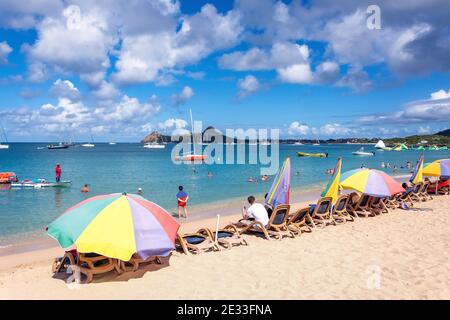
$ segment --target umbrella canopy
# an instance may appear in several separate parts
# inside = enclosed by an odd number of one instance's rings
[[[112,258],[116,258],[125,261],[130,260],[131,256],[136,253],[143,259],[153,255],[167,256],[175,247],[175,238],[180,225],[164,209],[140,196],[132,194],[109,194],[90,198],[72,207],[48,226],[48,235],[56,239],[63,248],[67,248],[76,245],[77,251],[85,253],[92,252]]]
[[[333,174],[328,184],[321,194],[322,197],[331,197],[333,202],[336,201],[337,197],[338,197],[339,185],[341,174],[342,159],[338,158]]]
[[[341,180],[340,185],[345,189],[352,189],[371,196],[378,197],[388,197],[404,191],[404,189],[401,184],[385,173],[381,171],[372,169],[356,169],[343,173],[341,176]]]
[[[414,171],[412,174],[412,175],[409,180],[411,183],[416,184],[419,182],[423,181],[423,166],[424,158],[423,154],[422,154],[419,159],[416,166]]]
[[[271,187],[266,199],[265,198],[265,203],[269,205],[274,209],[277,205],[284,204],[290,204],[290,177],[291,173],[290,156],[284,162],[282,167],[280,167],[274,180]]]
[[[450,177],[450,159],[440,159],[426,165],[424,169],[423,174],[426,176],[434,176],[438,177],[441,176],[446,177]]]

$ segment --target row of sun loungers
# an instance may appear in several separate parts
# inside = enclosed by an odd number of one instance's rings
[[[265,226],[257,221],[247,221],[247,226],[239,227],[233,224],[221,229],[216,232],[207,228],[203,228],[194,233],[186,234],[178,234],[176,240],[176,249],[186,254],[199,254],[210,251],[230,250],[233,246],[248,245],[247,241],[241,235],[245,233],[258,233],[268,240],[275,239],[280,240],[286,237],[294,238],[299,236],[303,233],[311,233],[314,228],[351,222],[359,218],[367,218],[386,213],[404,205],[411,207],[416,203],[433,199],[430,193],[437,194],[449,194],[450,179],[443,183],[433,185],[429,182],[419,183],[409,190],[390,198],[379,198],[364,194],[360,195],[355,192],[339,196],[334,205],[331,197],[320,198],[317,203],[290,213],[290,205],[280,205],[276,207],[270,216],[269,223]],[[162,263],[159,257],[153,257],[143,260],[136,254],[128,261],[122,261],[91,253],[87,254],[77,252],[73,250],[67,253],[61,258],[55,259],[52,269],[54,273],[66,272],[70,268],[78,268],[80,274],[84,274],[87,283],[92,282],[94,275],[115,271],[118,274],[138,270],[140,266],[153,263],[158,264]],[[245,222],[242,218],[239,222]]]

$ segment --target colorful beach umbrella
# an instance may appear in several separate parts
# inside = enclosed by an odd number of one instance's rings
[[[414,171],[412,174],[412,175],[409,180],[411,183],[416,184],[419,182],[423,181],[423,166],[424,158],[423,154],[422,154],[419,159],[416,166]]]
[[[290,157],[288,157],[283,164],[279,169],[268,194],[265,200],[265,204],[269,205],[274,209],[277,205],[284,204],[290,204],[290,184],[291,168]]]
[[[428,176],[433,176],[440,177],[438,176],[446,177],[450,177],[450,159],[440,159],[426,165],[423,171],[423,175]]]
[[[321,194],[322,197],[331,197],[333,200],[333,202],[337,199],[339,191],[339,183],[341,175],[342,158],[338,158],[333,174],[328,184]]]
[[[140,196],[132,194],[111,194],[97,196],[87,199],[72,207],[48,226],[48,235],[56,239],[64,249],[75,245],[78,252],[86,253],[91,252],[126,261],[130,260],[131,256],[136,253],[143,259],[153,256],[167,256],[175,247],[175,240],[179,225],[164,209]]]
[[[345,189],[352,189],[362,193],[376,197],[388,197],[404,191],[404,189],[399,182],[398,182],[384,172],[377,170],[363,168],[365,169],[357,169],[346,172],[341,175],[341,180],[340,185]]]

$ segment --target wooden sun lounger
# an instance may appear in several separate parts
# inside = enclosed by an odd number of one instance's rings
[[[349,195],[344,194],[338,197],[332,209],[331,216],[334,220],[335,221],[339,221],[340,223],[344,223],[348,221],[354,221],[354,219],[352,215],[347,211],[347,208],[349,200]]]
[[[314,209],[310,215],[314,223],[320,225],[321,225],[323,229],[326,225],[331,224],[336,225],[336,220],[335,222],[333,218],[331,212],[332,198],[330,197],[325,197],[320,199],[319,199]]]
[[[355,192],[353,192],[348,195],[348,199],[346,207],[347,212],[354,218],[358,218],[358,216],[355,210],[356,207],[360,198],[359,194]]]
[[[357,203],[355,204],[354,211],[358,216],[366,217],[366,218],[370,216],[375,216],[375,212],[370,208],[370,196],[366,194],[362,194],[359,199]]]
[[[424,201],[432,200],[433,198],[428,192],[429,186],[430,188],[431,182],[429,181],[425,181],[421,190],[419,195],[423,200]]]
[[[370,200],[369,206],[373,211],[376,214],[388,213],[389,211],[387,207],[383,198],[379,197],[371,197]]]
[[[311,208],[307,207],[298,210],[288,219],[287,224],[288,229],[292,231],[294,235],[299,236],[304,232],[308,232],[308,233],[312,232],[310,225],[315,226],[313,221],[309,214],[310,209]]]
[[[120,268],[118,260],[103,256],[102,255],[92,254],[78,253],[78,265],[80,269],[81,273],[85,274],[87,277],[87,283],[89,283],[93,280],[93,276],[95,275],[107,273],[111,271],[115,271],[119,274],[123,273]]]
[[[134,254],[129,261],[119,261],[119,265],[121,270],[125,272],[131,271],[133,272],[138,270],[141,265],[154,263],[159,264],[163,264],[158,256],[153,256],[149,257],[146,259],[142,259],[138,254]]]
[[[205,234],[193,233],[181,235],[178,232],[176,240],[176,247],[181,250],[186,254],[192,253],[195,254],[200,254],[204,252],[213,251],[219,251],[220,249],[216,242],[212,240],[209,235]]]
[[[424,183],[422,182],[418,182],[418,183],[414,185],[413,190],[410,195],[411,200],[417,202],[419,202],[424,201],[422,196],[421,193],[423,189],[424,185]]]
[[[278,205],[274,210],[270,217],[269,221],[267,226],[265,226],[259,221],[243,219],[239,220],[239,223],[247,222],[249,224],[238,231],[241,234],[251,232],[262,233],[267,240],[270,240],[272,237],[280,240],[284,237],[295,237],[295,234],[290,230],[288,228],[286,223],[289,216],[290,205]]]
[[[70,252],[65,252],[65,253],[63,257],[55,258],[52,264],[52,273],[56,273],[65,272],[71,266],[77,265],[77,257],[73,254]]]
[[[227,249],[231,249],[234,246],[244,245],[248,245],[247,241],[241,236],[237,228],[233,225],[229,225],[224,228],[218,229],[218,237],[217,242],[221,245]],[[199,230],[198,229],[197,233],[207,235],[216,242],[216,231],[212,231],[208,228],[203,228]]]

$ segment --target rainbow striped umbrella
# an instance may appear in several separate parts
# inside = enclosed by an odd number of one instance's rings
[[[427,165],[426,166],[423,171],[423,175],[428,176],[433,176],[440,177],[438,176],[446,177],[450,177],[450,159],[440,159],[442,160],[437,160]]]
[[[67,248],[76,245],[77,251],[85,253],[92,252],[112,258],[116,258],[125,261],[130,260],[131,256],[136,253],[144,259],[151,256],[167,256],[175,247],[175,238],[180,225],[164,209],[138,195],[125,194],[112,194],[96,196],[85,200],[72,207],[48,226],[48,235],[56,239],[63,248]]]
[[[404,191],[404,188],[395,180],[384,172],[377,170],[363,168],[365,169],[357,169],[345,172],[341,176],[341,180],[340,185],[345,189],[352,189],[362,193],[376,197],[388,197]]]

